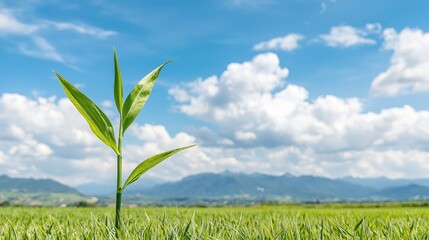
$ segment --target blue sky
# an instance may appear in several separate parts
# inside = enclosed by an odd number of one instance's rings
[[[112,154],[96,140],[68,102],[52,71],[57,71],[98,103],[115,122],[117,118],[112,104],[113,74],[112,47],[117,48],[126,93],[143,76],[164,61],[175,58],[163,71],[148,103],[127,137],[129,159],[124,169],[129,172],[138,162],[159,150],[165,150],[193,142],[199,144],[199,148],[185,153],[151,172],[149,177],[169,180],[200,172],[229,170],[247,172],[311,174],[333,177],[352,176],[424,177],[429,167],[429,123],[428,103],[429,93],[429,25],[426,12],[429,3],[418,1],[299,0],[228,0],[206,1],[130,1],[125,4],[112,1],[6,1],[0,2],[0,62],[2,73],[0,77],[0,127],[5,129],[0,136],[0,173],[19,176],[49,177],[75,185],[114,178]],[[100,177],[90,176],[95,170]]]

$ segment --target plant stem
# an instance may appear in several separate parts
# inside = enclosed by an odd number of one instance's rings
[[[115,225],[116,229],[119,230],[121,226],[121,200],[122,192],[121,194],[122,176],[122,157],[123,156],[119,155],[117,157],[117,183],[116,202],[116,206]]]
[[[121,224],[120,214],[121,212],[121,197],[122,193],[118,192],[116,194],[116,211],[115,222],[115,226],[117,231],[120,230]]]
[[[115,222],[115,226],[117,231],[117,236],[121,226],[121,206],[122,188],[121,190],[122,184],[122,115],[121,117],[121,122],[119,128],[118,146],[118,150],[120,154],[117,155],[117,181],[116,202]]]

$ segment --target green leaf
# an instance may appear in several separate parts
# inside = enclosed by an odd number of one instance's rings
[[[115,101],[118,111],[121,115],[122,112],[123,96],[123,94],[122,77],[121,76],[120,69],[116,52],[115,48],[114,51],[114,67],[115,71],[114,84],[114,97]]]
[[[123,109],[123,133],[130,126],[141,110],[144,106],[149,97],[152,90],[159,74],[162,68],[167,64],[173,60],[171,60],[164,63],[151,72],[138,82],[134,88],[130,93],[126,99],[124,103]]]
[[[85,119],[96,136],[104,143],[108,146],[112,148],[118,155],[119,153],[117,149],[113,126],[107,117],[98,106],[94,103],[86,96],[61,76],[55,72],[54,72],[61,84],[65,92],[70,100]]]
[[[192,147],[196,145],[191,145],[189,146],[180,148],[161,153],[153,156],[145,160],[136,167],[129,176],[121,190],[122,191],[130,184],[134,182],[140,178],[147,171],[171,156],[181,151]]]

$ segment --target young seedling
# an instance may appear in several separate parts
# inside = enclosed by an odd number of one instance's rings
[[[126,187],[140,178],[147,171],[171,156],[181,151],[194,146],[192,145],[172,150],[155,155],[145,160],[136,167],[131,173],[122,186],[122,140],[125,132],[135,119],[147,101],[162,68],[171,61],[165,62],[151,72],[139,81],[129,94],[124,103],[123,100],[123,94],[122,79],[116,52],[114,49],[114,99],[120,117],[119,126],[118,141],[116,142],[113,126],[110,121],[100,108],[85,95],[56,72],[54,72],[66,94],[77,109],[87,122],[90,128],[99,139],[116,153],[117,157],[117,178],[115,224],[116,230],[119,231],[121,227],[121,202],[122,194]]]

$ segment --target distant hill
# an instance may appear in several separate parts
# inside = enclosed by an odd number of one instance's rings
[[[362,178],[347,177],[339,179],[340,180],[356,184],[358,185],[370,187],[378,189],[397,187],[409,185],[413,184],[417,184],[417,185],[429,187],[429,179],[392,179],[384,177],[370,178]]]
[[[16,205],[48,206],[56,206],[71,205],[81,203],[87,203],[92,204],[99,200],[82,195],[75,189],[50,179],[12,178],[5,175],[0,175],[0,206],[9,204]]]
[[[429,187],[417,185],[418,184],[411,184],[406,186],[387,188],[383,189],[374,194],[374,197],[378,198],[393,199],[400,201],[407,200],[422,200],[429,199]]]
[[[60,183],[53,180],[47,179],[20,178],[11,178],[5,175],[0,175],[0,192],[12,192],[35,193],[78,193],[78,191],[73,188]]]
[[[373,188],[361,186],[344,181],[312,176],[293,176],[288,174],[280,176],[274,176],[262,174],[245,174],[225,172],[220,174],[208,173],[200,174],[187,177],[179,181],[161,184],[146,190],[131,192],[131,193],[165,199],[180,198],[197,198],[250,197],[262,199],[279,198],[288,199],[292,201],[302,201],[318,199],[323,200],[362,199],[376,192]]]

